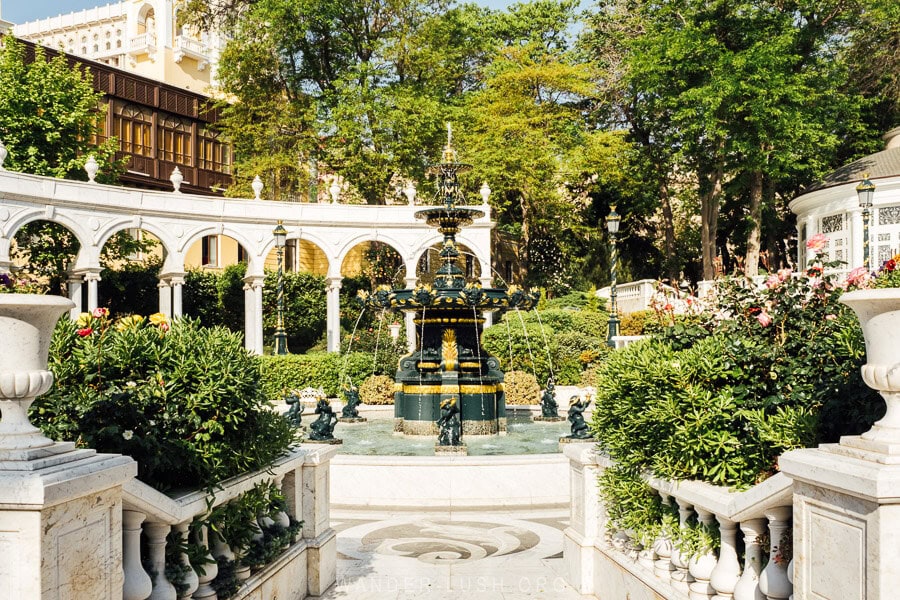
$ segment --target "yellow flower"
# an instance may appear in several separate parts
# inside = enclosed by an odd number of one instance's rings
[[[79,328],[83,328],[87,326],[93,318],[90,312],[81,312],[78,318],[76,323]]]
[[[129,328],[136,328],[140,326],[143,322],[143,317],[139,315],[131,315],[122,318],[117,321],[116,326],[116,331],[123,331]]]
[[[149,320],[151,324],[158,326],[165,324],[168,324],[166,315],[162,313],[158,312],[153,314],[149,316]]]

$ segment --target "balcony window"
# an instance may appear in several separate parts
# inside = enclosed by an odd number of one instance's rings
[[[191,127],[187,122],[173,115],[160,115],[158,131],[159,159],[184,165],[190,165],[192,156],[191,141]]]
[[[219,141],[219,133],[209,128],[202,128],[199,133],[199,147],[198,164],[199,168],[229,174],[231,173],[231,147],[226,143]]]
[[[204,236],[201,243],[202,249],[202,256],[201,260],[202,266],[215,268],[219,265],[218,256],[218,236]]]
[[[116,104],[114,109],[113,122],[113,135],[118,138],[121,151],[138,156],[152,156],[152,115],[150,110],[129,104]]]

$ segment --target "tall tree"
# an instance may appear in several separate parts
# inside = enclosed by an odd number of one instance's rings
[[[99,181],[115,182],[123,166],[113,158],[118,145],[114,138],[98,144],[95,137],[100,133],[99,125],[106,108],[101,102],[102,94],[94,91],[90,75],[77,66],[72,68],[61,53],[48,61],[42,47],[36,46],[33,60],[27,61],[25,46],[9,35],[0,48],[0,138],[10,153],[4,165],[5,169],[41,175],[87,180],[83,167],[89,155],[94,155],[100,166]]]

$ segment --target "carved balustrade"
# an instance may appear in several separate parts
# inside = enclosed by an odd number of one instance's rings
[[[294,560],[305,561],[303,582],[293,581],[292,586],[301,585],[301,596],[322,594],[334,581],[335,535],[329,524],[328,473],[329,461],[337,449],[329,446],[300,446],[278,461],[267,470],[244,474],[226,481],[216,487],[212,496],[202,490],[170,497],[134,479],[125,485],[123,497],[123,538],[124,600],[217,600],[217,594],[213,583],[218,571],[216,559],[234,560],[238,557],[226,538],[206,526],[194,527],[194,541],[205,549],[206,563],[193,566],[184,551],[191,523],[209,514],[210,510],[239,498],[261,483],[274,484],[285,498],[285,510],[277,512],[274,522],[286,528],[292,520],[303,522],[301,531],[270,564],[252,570],[237,559],[235,576],[240,587],[239,594],[258,588]],[[184,574],[178,581],[181,593],[166,576],[166,545],[175,542]],[[178,536],[168,536],[174,530]]]
[[[596,560],[585,560],[585,552],[603,554],[647,588],[664,598],[675,600],[787,600],[791,598],[792,500],[791,479],[780,473],[745,491],[739,492],[697,481],[672,481],[649,477],[645,480],[660,496],[664,504],[678,509],[678,521],[675,533],[662,534],[650,543],[642,546],[628,531],[608,530],[609,522],[596,483],[598,474],[610,463],[609,459],[598,455],[593,449],[566,448],[572,470],[572,514],[566,534],[566,561],[570,563],[569,582],[583,593],[596,593],[593,581],[601,573]],[[720,541],[718,550],[700,549],[692,553],[679,551],[678,532],[696,521],[709,530],[718,530]]]

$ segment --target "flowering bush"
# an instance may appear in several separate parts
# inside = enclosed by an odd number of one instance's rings
[[[222,328],[201,328],[195,320],[181,319],[171,323],[162,315],[132,316],[112,321],[105,307],[81,314],[77,322],[62,318],[52,337],[49,364],[57,382],[49,393],[37,399],[32,408],[32,420],[54,439],[72,440],[98,451],[127,454],[138,460],[140,480],[161,489],[206,486],[243,472],[262,468],[285,452],[294,441],[292,428],[281,416],[269,410],[258,385],[259,373],[255,358],[244,350],[241,337]]]
[[[35,294],[41,294],[45,292],[44,287],[40,285],[35,281],[29,279],[17,278],[8,273],[0,273],[0,293],[12,293]]]

